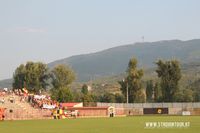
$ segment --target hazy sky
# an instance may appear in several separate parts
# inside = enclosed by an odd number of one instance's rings
[[[78,54],[89,53],[120,45],[128,44],[141,41],[142,36],[144,36],[146,41],[153,41],[173,39],[190,40],[188,39],[200,38],[200,0],[0,0],[0,44],[1,48],[0,55],[0,79],[11,78],[16,67],[27,61],[42,61],[46,63],[63,58]]]

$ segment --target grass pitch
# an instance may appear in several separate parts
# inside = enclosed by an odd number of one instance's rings
[[[133,116],[133,117],[111,118],[96,118],[76,119],[54,120],[38,120],[18,121],[8,121],[0,122],[0,133],[195,133],[200,132],[200,116]],[[146,122],[190,122],[190,126],[185,128],[185,127],[177,128],[179,127],[167,128],[162,127],[160,128],[146,128]]]

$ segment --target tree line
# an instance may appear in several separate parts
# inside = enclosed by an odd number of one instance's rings
[[[51,94],[52,99],[56,100],[60,102],[67,102],[71,101],[78,102],[83,102],[88,107],[91,103],[100,102],[111,102],[122,103],[127,102],[132,103],[155,102],[189,102],[194,101],[200,99],[198,93],[190,88],[180,89],[179,82],[182,76],[181,71],[180,65],[179,61],[175,60],[163,61],[165,60],[158,60],[155,64],[157,65],[156,72],[158,80],[149,80],[145,82],[146,86],[144,87],[142,81],[144,74],[143,69],[138,69],[137,65],[138,63],[136,58],[131,58],[128,64],[126,75],[123,80],[119,81],[120,89],[121,93],[117,93],[107,92],[101,95],[92,93],[88,89],[88,85],[84,84],[79,92],[75,92],[71,90],[71,84],[76,78],[74,71],[68,66],[64,65],[58,65],[50,70],[46,64],[39,62],[28,62],[17,67],[13,75],[13,89],[19,89],[26,88],[30,92],[37,93],[41,93],[41,91],[47,92]]]
[[[146,88],[142,87],[142,80],[141,80],[144,74],[142,69],[137,69],[137,60],[133,57],[129,62],[127,72],[126,70],[127,75],[124,81],[118,81],[121,86],[121,90],[124,96],[129,99],[128,103],[155,102],[193,102],[198,101],[199,95],[198,91],[193,91],[189,86],[185,88],[180,88],[180,87],[179,83],[182,76],[180,64],[180,62],[176,60],[170,60],[166,61],[162,60],[159,60],[155,63],[157,66],[155,71],[157,75],[158,79],[159,80],[150,80],[146,81]]]

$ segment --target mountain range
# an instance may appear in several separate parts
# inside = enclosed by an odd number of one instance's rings
[[[71,66],[75,71],[77,73],[78,81],[86,81],[92,78],[96,78],[104,76],[115,75],[125,72],[129,62],[130,58],[134,57],[138,59],[138,66],[146,69],[150,68],[155,67],[155,62],[159,59],[177,59],[183,64],[200,61],[200,39],[194,39],[186,41],[176,40],[168,40],[153,42],[148,42],[138,43],[120,46],[101,51],[100,52],[74,56],[67,58],[55,61],[48,64],[51,68],[59,64],[66,64]]]
[[[104,76],[108,76],[117,75],[125,72],[129,62],[130,58],[134,57],[138,59],[138,66],[147,69],[155,67],[155,62],[159,59],[175,59],[179,60],[183,64],[188,64],[200,61],[200,39],[194,39],[192,40],[183,41],[179,40],[166,40],[154,42],[143,42],[125,45],[119,46],[104,50],[99,52],[73,56],[55,61],[48,64],[49,67],[52,68],[59,64],[64,64],[68,65],[76,72],[77,76],[77,81],[86,81]],[[4,83],[12,83],[8,80],[3,80],[5,81],[0,82],[0,87],[4,87],[1,85]]]

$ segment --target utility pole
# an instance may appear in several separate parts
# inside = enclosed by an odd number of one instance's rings
[[[129,103],[129,99],[128,92],[128,80],[127,82],[126,88],[127,94],[127,105]]]
[[[142,36],[142,43],[144,43],[144,36]]]
[[[129,99],[128,90],[128,81],[125,81],[125,79],[123,79],[123,82],[126,83],[126,96],[127,100],[126,98],[127,105],[129,103]]]

